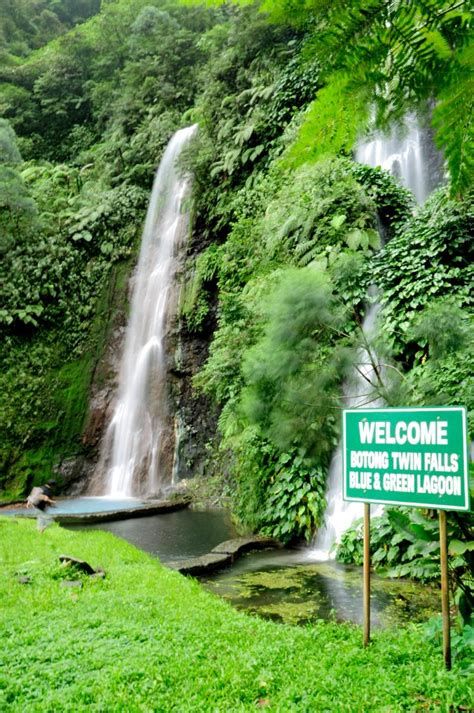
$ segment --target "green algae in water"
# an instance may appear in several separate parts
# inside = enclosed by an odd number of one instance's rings
[[[301,565],[281,566],[263,566],[254,571],[229,571],[203,580],[204,586],[225,599],[239,609],[267,618],[289,624],[307,624],[321,619],[362,623],[362,572],[361,568],[347,567],[328,562]],[[371,586],[371,626],[383,628],[411,622],[425,621],[434,613],[439,611],[439,593],[436,588],[404,580],[385,579],[373,575]]]

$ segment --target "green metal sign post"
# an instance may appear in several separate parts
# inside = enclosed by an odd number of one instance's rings
[[[445,511],[469,511],[469,491],[467,425],[466,413],[463,407],[427,408],[347,409],[343,411],[343,495],[345,500],[365,502],[364,534],[364,646],[369,643],[370,619],[369,503],[411,506],[440,510],[440,533],[443,624],[444,639],[443,646],[446,668],[450,667],[449,601],[447,567],[446,518]]]

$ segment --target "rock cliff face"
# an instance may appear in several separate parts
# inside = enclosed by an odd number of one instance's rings
[[[193,378],[207,359],[209,346],[215,326],[215,318],[212,314],[207,321],[204,330],[197,334],[188,332],[184,324],[180,324],[175,364],[170,374],[172,386],[172,408],[176,416],[176,430],[177,434],[175,467],[177,480],[212,474],[212,466],[209,462],[209,443],[215,438],[218,412],[214,404],[205,396],[196,394],[192,385]]]
[[[168,463],[176,481],[206,474],[210,466],[208,444],[215,436],[218,412],[207,397],[194,393],[192,379],[207,358],[209,345],[215,325],[215,317],[212,313],[200,333],[191,333],[177,315],[171,324],[166,341],[170,426],[166,447],[169,453]],[[117,279],[116,274],[111,281],[108,311],[101,317],[108,322],[104,330],[105,337],[97,350],[91,383],[89,404],[82,437],[82,452],[75,457],[63,461],[58,468],[64,492],[71,495],[103,493],[104,467],[100,460],[101,446],[111,420],[116,402],[121,361],[125,338],[132,279]],[[130,266],[124,266],[124,270],[130,275]],[[199,248],[194,242],[192,252]],[[164,480],[171,480],[171,472]]]
[[[58,468],[58,474],[63,484],[63,491],[71,496],[88,492],[94,480],[94,476],[99,458],[101,442],[113,412],[114,401],[116,396],[122,349],[126,327],[129,298],[129,279],[131,264],[125,263],[112,273],[106,310],[98,317],[104,321],[102,332],[103,337],[101,342],[97,344],[91,381],[89,402],[82,437],[82,451],[74,457],[63,461]]]
[[[188,329],[185,320],[176,320],[176,342],[173,350],[170,354],[174,364],[169,371],[171,390],[171,408],[175,415],[176,435],[175,462],[176,480],[215,475],[215,465],[212,461],[212,450],[210,446],[216,439],[219,410],[209,397],[197,393],[193,387],[193,379],[208,358],[210,345],[217,323],[217,285],[210,296],[211,308],[200,330],[193,332]],[[186,249],[185,262],[192,265],[198,255],[208,247],[210,243],[203,230],[206,226],[198,219]],[[187,276],[183,268],[180,277],[182,285]]]

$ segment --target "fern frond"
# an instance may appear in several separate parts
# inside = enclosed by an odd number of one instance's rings
[[[296,264],[303,267],[307,265],[316,259],[321,256],[321,247],[316,240],[309,240],[300,244],[295,248]]]
[[[318,94],[317,98],[309,107],[295,143],[291,147],[283,159],[283,165],[294,168],[307,162],[312,163],[324,158],[334,156],[340,153],[346,154],[350,152],[358,134],[368,121],[369,105],[364,87],[351,87],[346,74],[339,73],[332,76],[327,85]]]
[[[435,137],[437,145],[444,150],[451,180],[451,191],[453,195],[460,195],[472,187],[474,175],[474,147],[473,124],[474,84],[474,45],[472,44],[464,49],[459,59],[459,71],[453,72],[449,82],[439,96],[440,100],[433,114],[433,125],[436,131]]]

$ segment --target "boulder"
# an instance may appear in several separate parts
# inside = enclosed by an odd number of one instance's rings
[[[17,581],[21,584],[30,584],[32,581],[31,577],[27,576],[20,576]]]
[[[78,571],[82,572],[88,575],[93,575],[97,572],[90,564],[85,561],[83,561],[68,555],[60,555],[59,559],[64,567],[72,567]]]
[[[75,580],[65,580],[61,582],[60,586],[64,588],[74,588],[81,589],[83,585],[81,581]]]

